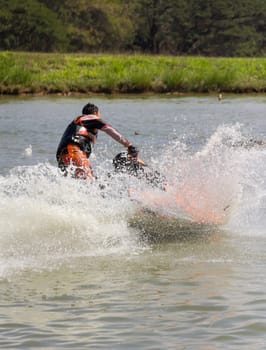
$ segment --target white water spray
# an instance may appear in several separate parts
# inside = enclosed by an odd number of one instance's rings
[[[28,268],[33,269],[43,269],[55,268],[66,261],[78,257],[91,257],[112,254],[136,254],[143,248],[128,226],[128,218],[143,207],[148,208],[166,216],[177,218],[185,218],[200,223],[217,224],[233,232],[265,234],[266,183],[266,150],[262,147],[245,147],[245,138],[241,135],[241,125],[219,127],[202,149],[195,153],[189,152],[189,147],[179,142],[171,143],[151,165],[165,175],[167,182],[166,191],[155,189],[148,185],[126,177],[108,178],[106,171],[99,169],[102,176],[92,184],[63,177],[56,168],[48,164],[39,164],[35,166],[13,168],[8,175],[0,177],[0,261],[1,265],[0,276],[4,277],[10,273]],[[137,203],[127,196],[127,188],[134,188],[137,194]]]

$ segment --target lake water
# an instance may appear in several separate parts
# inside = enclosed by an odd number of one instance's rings
[[[220,103],[216,96],[176,97],[32,97],[0,97],[0,349],[200,349],[205,350],[228,349],[265,349],[266,341],[266,181],[266,145],[251,146],[249,139],[266,140],[266,96],[225,96]],[[100,106],[103,119],[111,123],[140,148],[140,155],[152,169],[157,169],[166,177],[169,184],[166,192],[125,176],[108,178],[112,170],[112,158],[124,148],[101,131],[92,156],[92,164],[97,180],[92,184],[64,177],[58,171],[55,160],[57,145],[66,126],[89,100]],[[135,188],[135,200],[128,196],[128,188]],[[143,207],[157,214],[140,214]],[[25,152],[31,146],[32,154]]]

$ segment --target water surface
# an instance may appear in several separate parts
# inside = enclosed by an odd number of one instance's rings
[[[0,349],[201,349],[264,349],[266,325],[265,270],[266,261],[265,202],[266,149],[262,146],[251,147],[250,139],[264,140],[266,133],[265,112],[266,96],[225,96],[221,103],[215,97],[198,97],[98,98],[89,99],[101,108],[103,118],[132,140],[141,150],[140,155],[153,169],[157,169],[166,176],[170,186],[166,192],[156,189],[128,177],[108,178],[108,173],[112,172],[112,157],[121,150],[120,146],[103,133],[99,134],[92,161],[98,180],[92,185],[62,177],[56,166],[55,151],[64,128],[89,100],[83,97],[0,98],[0,321]],[[155,212],[157,216],[135,216],[143,206]],[[128,197],[127,188],[136,188],[136,201]],[[32,155],[26,155],[25,149],[32,146]]]

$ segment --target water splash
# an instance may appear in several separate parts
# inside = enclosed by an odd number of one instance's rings
[[[32,149],[32,145],[30,144],[29,146],[25,148],[22,155],[24,156],[22,157],[31,157],[32,155],[33,150]]]
[[[47,163],[33,166],[16,167],[10,171],[8,175],[0,177],[0,277],[28,268],[33,269],[54,268],[75,257],[85,257],[104,256],[110,254],[136,254],[147,248],[139,242],[136,236],[128,226],[128,218],[144,207],[156,212],[164,217],[186,219],[199,223],[221,225],[233,232],[264,234],[266,223],[265,211],[266,205],[266,149],[260,145],[251,147],[241,132],[241,125],[221,125],[198,152],[191,152],[189,145],[176,141],[168,145],[157,159],[150,157],[150,165],[161,172],[167,179],[165,191],[151,186],[134,178],[124,176],[108,177],[108,163],[103,163],[102,167],[96,165],[95,172],[102,175],[92,184],[63,177],[57,168]],[[130,197],[127,192],[129,188],[134,189]]]
[[[0,218],[0,253],[1,269],[0,274],[4,275],[14,270],[21,270],[27,268],[36,269],[53,267],[54,268],[71,257],[92,256],[98,256],[110,254],[125,254],[133,251],[137,252],[139,248],[127,226],[126,218],[133,209],[131,202],[127,197],[117,199],[113,196],[106,196],[108,189],[104,195],[98,183],[92,184],[63,177],[56,168],[48,164],[40,164],[35,166],[14,168],[7,177],[0,177]]]
[[[265,199],[265,175],[266,169],[265,164],[266,148],[260,143],[253,142],[242,134],[240,124],[233,125],[223,125],[217,128],[203,147],[194,153],[189,150],[189,146],[178,141],[171,144],[166,148],[158,161],[154,162],[155,166],[160,168],[168,180],[167,192],[163,193],[154,192],[149,190],[138,195],[138,199],[146,206],[150,206],[155,210],[184,216],[198,223],[226,225],[230,228],[238,228],[243,231],[243,227],[247,228],[249,223],[254,229],[254,224],[257,219],[261,220],[264,215]],[[256,223],[256,230],[259,224]]]

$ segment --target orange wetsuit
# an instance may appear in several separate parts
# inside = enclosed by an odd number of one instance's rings
[[[93,177],[91,166],[89,161],[89,157],[92,149],[91,145],[95,143],[99,129],[105,132],[118,142],[126,147],[130,146],[130,142],[125,138],[115,129],[109,124],[105,122],[100,118],[93,114],[91,115],[82,115],[73,120],[66,129],[62,137],[57,150],[56,156],[59,167],[66,175],[69,173],[76,178],[88,178],[92,179]]]

